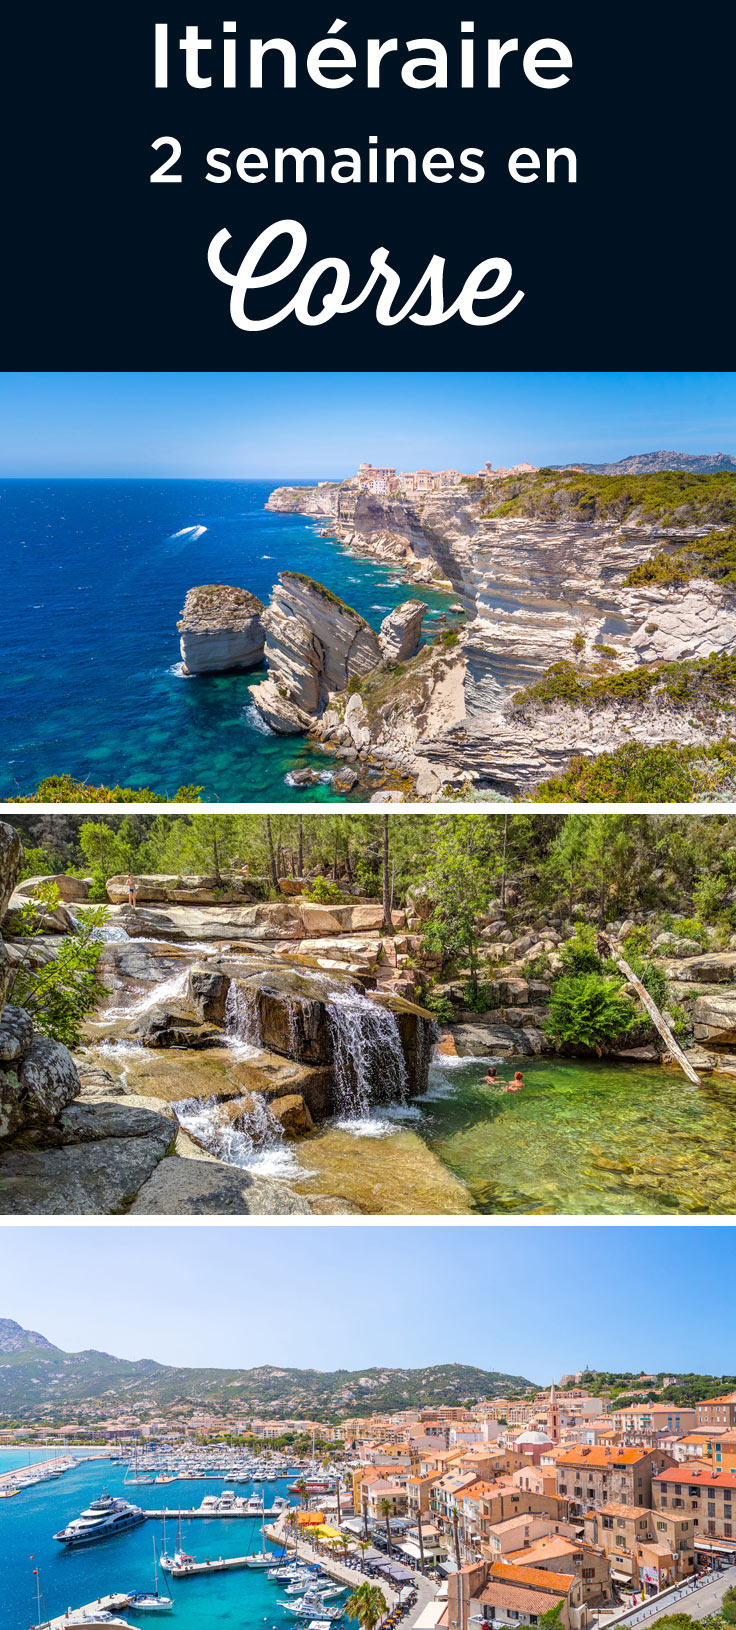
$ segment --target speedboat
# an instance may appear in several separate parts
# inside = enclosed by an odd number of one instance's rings
[[[74,1547],[105,1539],[142,1523],[146,1520],[144,1511],[121,1498],[110,1496],[105,1492],[102,1497],[95,1501],[77,1518],[72,1520],[53,1536],[55,1540],[69,1547]]]
[[[334,1621],[343,1617],[342,1609],[338,1607],[330,1607],[324,1603],[321,1597],[316,1594],[307,1594],[293,1602],[283,1602],[279,1603],[283,1610],[296,1617],[309,1619],[313,1616],[317,1616]]]
[[[264,1511],[264,1501],[262,1495],[253,1494],[248,1500],[246,1506],[246,1513],[249,1515],[262,1516]]]
[[[169,1612],[173,1610],[174,1602],[172,1597],[162,1595],[157,1592],[142,1592],[132,1592],[129,1599],[131,1609],[137,1612]]]

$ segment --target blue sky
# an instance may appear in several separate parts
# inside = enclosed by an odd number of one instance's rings
[[[323,1369],[466,1362],[539,1380],[589,1365],[601,1369],[691,1370],[732,1374],[736,1351],[736,1228],[725,1226],[486,1226],[476,1221],[458,1226],[252,1227],[16,1226],[4,1236],[1,1314],[39,1331],[67,1351],[91,1346],[129,1358],[151,1357],[165,1362],[246,1367],[263,1363]]]
[[[16,374],[0,375],[0,476],[236,477],[339,476],[352,472],[361,459],[403,467],[455,467],[472,472],[488,459],[497,467],[526,459],[533,463],[603,462],[654,449],[736,452],[736,374],[471,374],[351,373],[299,374]]]

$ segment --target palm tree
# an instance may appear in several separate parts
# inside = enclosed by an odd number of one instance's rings
[[[345,1606],[345,1613],[347,1617],[358,1621],[363,1630],[373,1630],[387,1611],[387,1601],[379,1586],[363,1583],[350,1595]]]
[[[392,1554],[390,1524],[390,1517],[392,1509],[391,1502],[385,1498],[379,1502],[379,1511],[384,1518],[386,1524],[387,1546],[389,1558]]]
[[[299,1495],[305,1508],[308,1507],[309,1493],[305,1479],[301,1476],[296,1482],[294,1486],[296,1491]]]

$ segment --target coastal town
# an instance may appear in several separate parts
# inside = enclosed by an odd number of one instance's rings
[[[281,1547],[289,1573],[311,1567],[331,1581],[353,1580],[351,1570],[389,1589],[384,1604],[400,1603],[387,1622],[403,1617],[416,1630],[475,1625],[561,1625],[567,1630],[638,1622],[636,1610],[646,1603],[662,1615],[684,1596],[724,1592],[736,1579],[736,1538],[731,1507],[736,1484],[736,1390],[675,1404],[671,1396],[686,1389],[675,1377],[640,1374],[627,1381],[582,1370],[544,1388],[529,1387],[464,1405],[443,1405],[326,1419],[231,1414],[224,1407],[169,1411],[144,1419],[124,1409],[103,1418],[71,1420],[43,1432],[43,1443],[63,1445],[63,1459],[51,1460],[31,1482],[62,1474],[92,1433],[135,1486],[146,1484],[149,1509],[122,1505],[144,1519],[260,1517],[270,1544]],[[184,1510],[176,1481],[194,1478],[260,1485],[290,1477],[285,1494],[274,1498],[265,1488],[248,1498],[228,1489]],[[184,1552],[171,1577],[258,1565],[258,1554],[202,1563]],[[33,1439],[38,1428],[6,1429],[0,1441]],[[26,1480],[7,1476],[2,1491],[22,1498]],[[695,1378],[694,1394],[709,1392],[708,1378]],[[163,1494],[152,1485],[175,1485]]]

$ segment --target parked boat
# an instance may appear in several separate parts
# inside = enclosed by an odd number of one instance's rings
[[[137,1612],[169,1612],[173,1610],[174,1604],[173,1597],[159,1593],[158,1585],[158,1565],[155,1536],[153,1542],[154,1574],[154,1591],[139,1591],[130,1593],[129,1598],[131,1607]]]
[[[102,1497],[95,1501],[77,1518],[72,1520],[52,1537],[68,1547],[76,1547],[108,1538],[145,1522],[145,1514],[141,1508],[133,1505],[121,1498],[111,1496],[104,1492]]]

